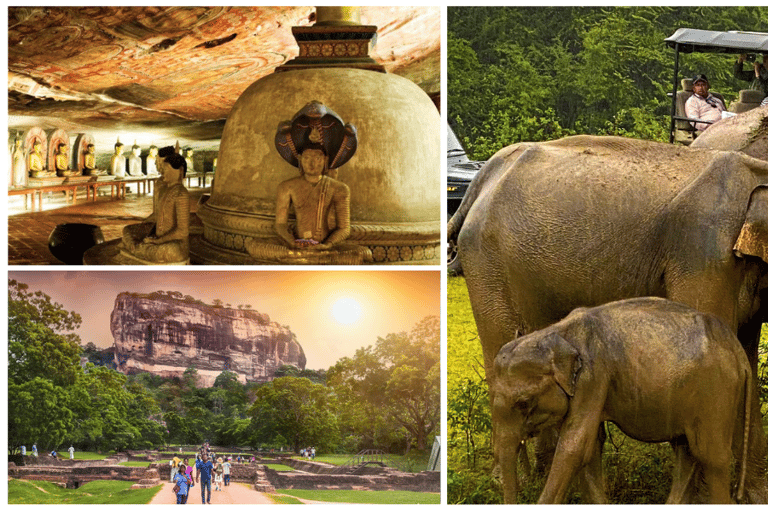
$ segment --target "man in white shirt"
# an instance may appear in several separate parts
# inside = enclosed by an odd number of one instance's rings
[[[722,113],[726,111],[725,106],[721,100],[709,93],[709,83],[705,75],[701,74],[693,77],[693,86],[694,94],[686,101],[685,108],[686,117],[707,122],[691,122],[697,131],[702,131],[708,128],[713,123],[722,119]]]

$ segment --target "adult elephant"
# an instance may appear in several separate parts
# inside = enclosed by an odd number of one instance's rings
[[[521,143],[502,149],[485,164],[470,186],[459,209],[448,224],[448,239],[457,243],[484,357],[485,369],[493,400],[495,357],[504,343],[560,320],[577,307],[594,306],[621,299],[648,296],[664,297],[719,316],[736,332],[755,370],[759,333],[768,305],[768,270],[768,162],[739,153],[685,147],[617,137],[576,136],[544,143]],[[747,481],[747,496],[750,502],[765,502],[768,497],[765,478],[766,442],[759,420],[759,402],[753,401],[754,432]]]
[[[750,156],[764,160],[768,160],[768,105],[753,109],[733,117],[718,122],[712,125],[693,141],[691,147],[726,150],[740,151]]]

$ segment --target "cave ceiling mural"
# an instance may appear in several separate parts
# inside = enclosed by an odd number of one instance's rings
[[[47,129],[60,127],[71,132],[156,131],[170,133],[192,140],[219,140],[228,112],[246,87],[298,55],[298,47],[291,33],[291,26],[309,26],[315,22],[315,7],[95,7],[12,7],[8,8],[9,128],[23,129],[37,125]],[[378,38],[371,55],[390,72],[409,78],[432,96],[440,92],[440,8],[362,7],[361,23],[378,26]]]

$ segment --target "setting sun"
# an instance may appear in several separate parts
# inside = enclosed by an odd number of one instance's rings
[[[358,321],[362,314],[362,308],[358,301],[349,297],[344,297],[335,302],[332,308],[333,315],[337,322],[344,324],[352,324]]]

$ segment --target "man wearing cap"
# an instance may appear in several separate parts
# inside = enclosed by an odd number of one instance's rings
[[[697,131],[702,131],[708,128],[713,123],[720,120],[725,109],[723,102],[709,93],[709,84],[707,78],[703,73],[693,78],[693,88],[694,94],[685,102],[685,109],[686,117],[707,122],[691,122]]]
[[[755,90],[759,90],[768,96],[768,53],[762,55],[762,64],[758,62],[753,62],[753,70],[743,70],[743,64],[748,56],[745,54],[741,54],[738,59],[734,67],[734,76],[738,79],[752,82],[750,88]]]

